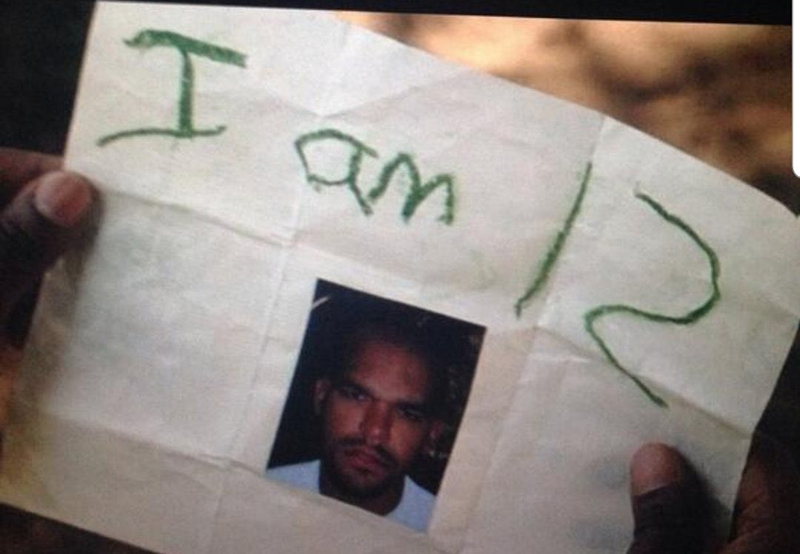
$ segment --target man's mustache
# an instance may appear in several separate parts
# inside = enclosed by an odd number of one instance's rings
[[[357,437],[346,437],[336,441],[336,445],[344,449],[351,448],[362,448],[367,450],[373,455],[380,460],[380,462],[388,468],[393,468],[398,467],[399,463],[394,455],[382,446],[369,446],[363,438]]]

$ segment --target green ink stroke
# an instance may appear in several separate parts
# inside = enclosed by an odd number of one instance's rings
[[[171,136],[177,138],[191,138],[201,136],[212,136],[220,134],[227,128],[224,124],[210,129],[196,129],[193,124],[194,70],[190,55],[202,57],[217,62],[245,68],[246,56],[236,51],[194,39],[169,31],[148,29],[140,32],[133,38],[123,42],[130,47],[145,50],[155,47],[168,47],[177,49],[181,56],[182,64],[178,103],[178,120],[176,129],[149,127],[128,130],[106,135],[97,141],[98,146],[104,146],[119,139],[137,136],[150,136],[154,135]]]
[[[378,156],[376,151],[353,137],[335,129],[327,128],[305,134],[296,139],[294,144],[304,169],[307,182],[319,191],[319,185],[328,186],[341,186],[346,185],[355,197],[363,213],[368,216],[372,213],[372,209],[365,199],[357,183],[364,154],[374,157]],[[305,150],[307,144],[326,140],[332,140],[346,144],[353,147],[347,163],[348,174],[342,179],[329,179],[317,174],[310,169]]]
[[[452,175],[446,174],[437,175],[423,185],[419,170],[410,155],[405,153],[399,153],[396,157],[385,165],[380,174],[377,185],[368,194],[370,201],[375,202],[385,193],[394,175],[401,167],[405,167],[411,182],[409,192],[401,212],[403,219],[407,223],[421,203],[433,192],[440,187],[444,187],[445,191],[444,210],[442,214],[438,219],[448,225],[452,224],[454,217],[455,200],[454,179]]]
[[[541,291],[548,279],[551,271],[563,248],[579,213],[587,190],[591,172],[591,162],[588,162],[582,178],[579,189],[569,213],[562,228],[554,238],[540,264],[534,280],[525,292],[517,301],[515,306],[516,317],[520,317],[524,308],[536,294]]]
[[[688,325],[694,323],[707,314],[719,300],[721,296],[719,286],[720,266],[716,253],[690,226],[678,217],[670,213],[660,204],[646,194],[637,193],[636,197],[646,203],[660,216],[669,223],[679,228],[693,240],[707,256],[710,267],[711,292],[709,297],[703,304],[681,316],[672,316],[646,311],[627,305],[603,305],[593,308],[584,315],[585,329],[601,349],[611,364],[633,381],[640,390],[652,401],[659,406],[667,408],[667,403],[647,387],[643,382],[624,367],[615,357],[608,346],[595,329],[595,322],[601,317],[617,313],[623,313],[650,321],[683,325]]]

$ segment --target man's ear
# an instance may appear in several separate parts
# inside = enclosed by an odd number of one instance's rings
[[[313,397],[314,409],[316,415],[320,415],[322,411],[322,407],[330,391],[331,383],[329,379],[323,378],[315,380]]]
[[[439,442],[446,428],[445,423],[439,419],[434,419],[429,430],[424,447],[427,453],[429,453],[433,458],[438,452]]]

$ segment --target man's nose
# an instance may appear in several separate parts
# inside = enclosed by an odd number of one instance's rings
[[[388,440],[391,432],[392,418],[391,408],[387,403],[373,401],[368,406],[362,421],[362,432],[366,441],[369,446],[377,446],[385,444]]]

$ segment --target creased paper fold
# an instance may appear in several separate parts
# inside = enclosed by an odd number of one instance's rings
[[[724,524],[729,513],[753,428],[770,394],[800,319],[800,224],[785,208],[725,174],[601,114],[437,59],[319,12],[100,2],[88,44],[65,164],[89,177],[103,193],[103,219],[92,245],[67,257],[49,276],[39,305],[8,439],[0,500],[156,551],[171,552],[622,552],[630,537],[626,461],[642,441],[663,440],[678,445],[708,478]],[[480,324],[487,329],[475,382],[427,534],[418,534],[352,506],[277,485],[263,475],[298,355],[317,278]],[[707,242],[719,262],[719,300],[708,313],[686,325],[615,313],[597,319],[593,328],[620,365],[667,402],[656,406],[608,357],[587,330],[587,313],[600,306],[621,306],[677,317],[702,304],[712,288],[708,258],[686,231],[640,198],[644,193]],[[245,67],[194,58],[191,123],[179,118],[182,56],[170,48],[135,49],[123,42],[148,29],[165,30],[232,49],[246,57]],[[445,174],[455,183],[451,214],[442,188],[408,208],[414,185],[408,173],[398,174],[379,198],[370,196],[387,165],[400,154],[413,159],[422,183]],[[137,128],[185,129],[225,129],[209,136],[134,135],[97,144],[114,133]],[[329,180],[345,180],[354,143],[361,146],[355,186],[319,184],[308,176],[321,170]],[[330,129],[352,142],[314,143],[305,168],[297,140]],[[521,302],[550,252],[554,260],[536,296]],[[585,172],[591,172],[578,208],[575,203]]]

